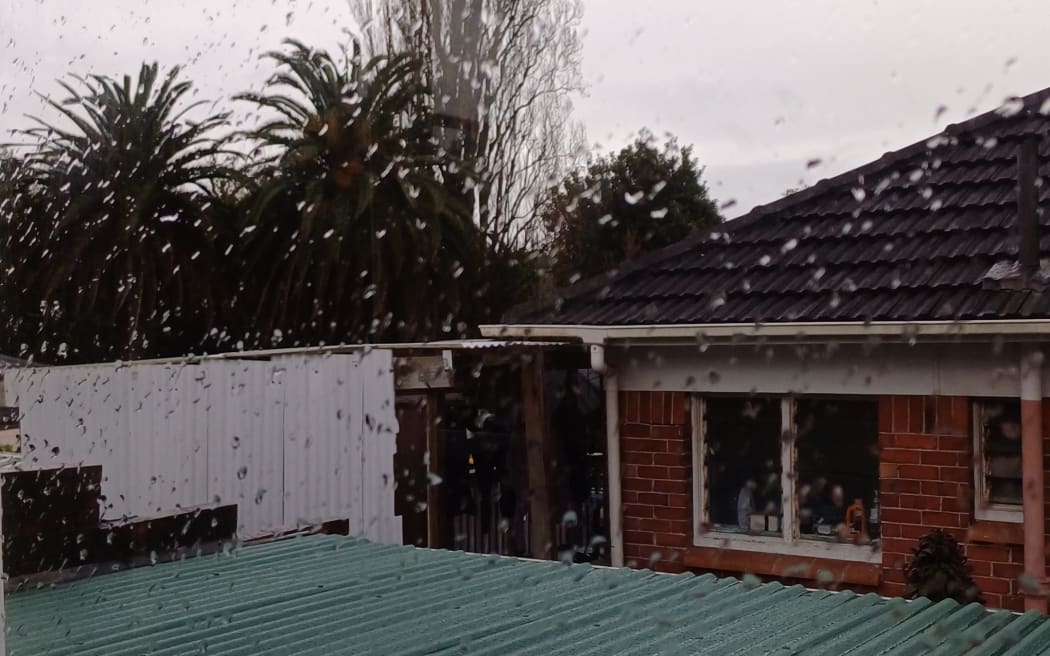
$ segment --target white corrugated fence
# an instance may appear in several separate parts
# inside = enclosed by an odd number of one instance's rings
[[[345,354],[295,354],[262,359],[205,360],[195,363],[130,363],[8,370],[3,378],[6,402],[21,410],[23,467],[102,465],[105,502],[102,518],[151,517],[201,505],[237,503],[240,536],[250,538],[348,517],[352,534],[387,543],[401,543],[400,517],[395,517],[393,461],[397,432],[391,352],[384,350],[361,351]]]

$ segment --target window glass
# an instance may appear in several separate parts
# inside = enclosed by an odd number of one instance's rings
[[[796,403],[797,443],[797,482],[799,534],[804,539],[854,539],[878,536],[878,413],[876,400],[846,400],[804,399]]]
[[[980,401],[977,406],[979,449],[982,457],[978,458],[978,465],[982,471],[977,472],[983,492],[978,501],[987,506],[1019,506],[1022,502],[1021,429],[1019,400]]]
[[[708,509],[710,521],[716,530],[774,535],[781,534],[781,465],[780,461],[781,407],[779,400],[759,398],[709,398],[705,400],[706,414],[706,461],[708,488]]]
[[[5,454],[17,453],[20,449],[19,422],[19,409],[15,407],[0,407],[0,455]]]

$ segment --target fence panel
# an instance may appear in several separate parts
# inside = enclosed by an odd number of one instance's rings
[[[394,515],[393,476],[396,424],[390,352],[374,350],[338,355],[317,354],[284,356],[266,360],[241,359],[209,360],[193,364],[107,364],[8,371],[3,382],[7,400],[20,408],[24,464],[32,467],[102,464],[105,519],[152,516],[212,503],[237,503],[241,536],[252,537],[349,517],[353,534],[393,543],[400,542],[400,519]]]

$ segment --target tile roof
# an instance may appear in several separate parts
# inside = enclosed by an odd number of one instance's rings
[[[935,603],[813,590],[774,583],[751,585],[710,575],[670,575],[379,545],[339,536],[313,536],[242,548],[229,554],[157,565],[8,595],[8,656],[207,654],[211,656],[457,654],[519,656],[638,654],[690,655],[773,654],[977,654],[1009,656],[1050,654],[1050,622],[1035,613],[1020,615],[947,601]]]
[[[1050,92],[1049,88],[947,129],[941,134],[886,155],[876,161],[754,210],[735,220],[569,288],[544,301],[512,310],[505,318],[506,324],[569,324],[592,325],[691,324],[772,322],[960,320],[1050,317],[1050,294],[986,284],[984,276],[999,261],[1017,259],[1014,231],[1017,197],[1017,155],[1021,138],[1045,135],[1050,127]],[[1040,143],[1040,175],[1050,175],[1050,142]],[[1040,190],[1040,207],[1050,206],[1050,184]],[[1040,239],[1043,256],[1050,255],[1049,230]],[[1040,217],[1043,227],[1050,225],[1050,211]]]

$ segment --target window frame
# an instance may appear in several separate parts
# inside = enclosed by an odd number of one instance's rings
[[[736,395],[689,393],[691,428],[692,468],[693,545],[699,547],[726,548],[739,550],[841,560],[854,562],[881,563],[881,546],[802,540],[799,534],[796,486],[797,470],[796,428],[795,423],[796,397],[791,395],[771,395],[781,401],[781,433],[790,432],[786,439],[781,439],[781,479],[782,501],[781,536],[777,537],[716,532],[705,530],[709,523],[709,494],[707,490],[706,424],[705,407],[707,398]]]
[[[1023,523],[1023,502],[1018,504],[982,503],[988,497],[987,478],[984,438],[984,423],[987,404],[1011,400],[1003,398],[974,398],[970,403],[972,443],[973,455],[971,468],[973,477],[973,501],[974,519],[980,521],[992,521],[1019,524]]]

